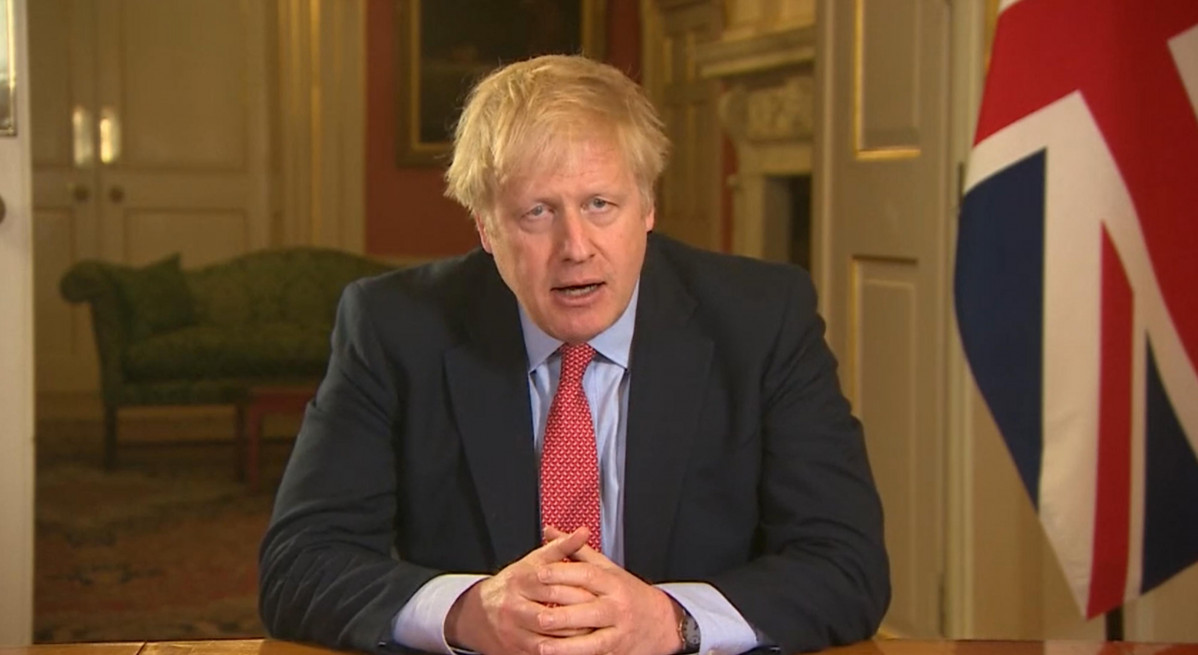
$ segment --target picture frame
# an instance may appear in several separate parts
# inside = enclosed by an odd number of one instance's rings
[[[469,89],[477,80],[501,65],[540,54],[563,53],[602,58],[605,39],[606,0],[395,0],[396,54],[396,158],[398,166],[421,166],[447,165],[454,126]]]

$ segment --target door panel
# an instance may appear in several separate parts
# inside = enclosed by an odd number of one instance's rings
[[[175,213],[158,211],[125,211],[123,230],[125,237],[126,260],[135,263],[148,263],[162,256],[162,244],[177,242],[186,243],[189,266],[200,266],[228,259],[247,250],[250,237],[246,228],[248,221],[243,213],[235,211],[205,211],[193,208],[183,220]]]
[[[914,631],[921,614],[936,618],[938,597],[925,587],[919,576],[936,570],[937,562],[927,557],[936,552],[935,543],[916,531],[925,525],[925,514],[937,512],[936,488],[921,476],[929,473],[920,458],[927,456],[920,424],[920,362],[922,358],[919,320],[921,293],[918,267],[915,261],[857,256],[851,261],[851,306],[847,369],[853,372],[851,393],[858,415],[864,423],[875,477],[884,501],[886,516],[886,537],[892,570],[893,596],[889,621],[892,627],[905,633]]]
[[[100,212],[105,238],[102,249],[109,259],[139,263],[175,252],[182,253],[185,267],[213,257],[211,237],[227,238],[229,255],[268,245],[266,122],[260,89],[265,87],[265,3],[249,0],[180,0],[164,4],[157,0],[124,0],[98,15],[101,181]],[[206,222],[213,212],[240,218],[240,224],[230,227],[226,219],[215,229]],[[195,251],[194,235],[207,233],[210,238]],[[138,218],[148,211],[158,215],[156,222]],[[162,219],[168,219],[175,229],[162,229]]]
[[[920,74],[921,13],[905,3],[883,3],[874,1],[862,4],[857,16],[856,35],[860,35],[856,50],[858,77],[856,81],[857,145],[859,156],[869,157],[886,154],[916,156],[921,143],[920,91],[923,81]]]
[[[821,97],[816,133],[818,155],[814,177],[819,270],[826,290],[823,300],[829,325],[828,340],[842,359],[844,387],[864,423],[869,452],[886,513],[886,537],[892,565],[893,600],[883,627],[903,636],[933,637],[943,635],[940,607],[944,535],[943,521],[945,345],[947,319],[946,230],[951,219],[948,148],[948,81],[949,7],[944,1],[891,2],[826,0],[818,6],[817,86]]]
[[[245,63],[255,56],[247,30],[247,13],[238,0],[124,0],[111,11],[100,12],[100,111],[110,110],[120,124],[120,155],[112,167],[127,171],[181,170],[244,173],[247,164],[248,94]]]

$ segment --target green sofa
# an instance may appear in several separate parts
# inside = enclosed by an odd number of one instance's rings
[[[104,409],[104,466],[111,469],[116,463],[118,411],[124,407],[159,405],[231,404],[238,408],[237,428],[240,446],[244,403],[251,387],[285,384],[315,384],[324,373],[329,354],[331,330],[340,293],[350,281],[388,271],[388,265],[341,251],[308,247],[256,251],[195,270],[181,270],[178,254],[140,268],[90,260],[77,263],[61,278],[60,292],[67,301],[90,304],[100,367],[100,385]]]

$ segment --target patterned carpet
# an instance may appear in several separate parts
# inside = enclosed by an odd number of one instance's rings
[[[265,444],[263,490],[253,495],[233,478],[231,443],[130,445],[121,449],[121,468],[110,473],[99,469],[96,439],[38,438],[36,518],[35,641],[40,642],[201,639],[263,636],[256,609],[256,551],[268,519],[273,494],[289,444],[283,441]]]

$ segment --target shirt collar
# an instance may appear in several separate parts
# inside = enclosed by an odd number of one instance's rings
[[[606,359],[627,369],[628,365],[639,294],[639,279],[628,304],[621,316],[608,328],[590,340],[589,344]],[[526,350],[529,374],[544,363],[548,358],[557,351],[563,342],[547,334],[529,318],[523,307],[518,304],[520,318]]]

